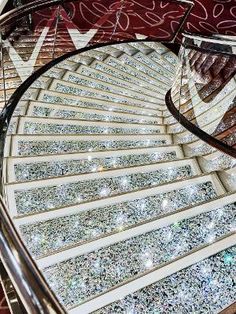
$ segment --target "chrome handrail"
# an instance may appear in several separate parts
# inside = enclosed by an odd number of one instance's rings
[[[30,314],[66,314],[66,312],[62,305],[60,304],[54,294],[50,289],[40,271],[30,256],[23,243],[8,213],[7,208],[1,196],[0,197],[0,254],[1,260],[26,310]]]

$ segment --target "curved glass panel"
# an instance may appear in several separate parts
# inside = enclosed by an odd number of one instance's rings
[[[179,75],[182,80],[177,79],[174,89],[179,93],[178,101],[174,103],[178,108],[180,113],[192,124],[217,140],[235,149],[236,145],[236,59],[235,50],[236,52],[236,41],[225,39],[225,37],[212,39],[201,37],[196,37],[186,34],[180,54],[182,66]],[[172,90],[172,97],[174,102],[174,93]]]

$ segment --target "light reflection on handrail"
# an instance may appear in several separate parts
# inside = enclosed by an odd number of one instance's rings
[[[0,256],[3,264],[8,273],[11,280],[27,312],[31,314],[65,314],[66,312],[52,292],[49,288],[45,280],[38,269],[36,265],[31,258],[19,236],[8,214],[6,206],[3,201],[2,197],[0,195]]]

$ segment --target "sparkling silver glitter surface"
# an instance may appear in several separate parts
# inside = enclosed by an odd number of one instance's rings
[[[169,50],[168,49],[168,48],[162,44],[158,42],[145,42],[144,44],[147,46],[151,48],[159,54],[161,54],[161,55]],[[131,43],[132,45],[137,43]]]
[[[188,131],[186,132],[185,132],[181,135],[177,134],[176,138],[175,139],[175,143],[178,144],[184,144],[189,143],[200,139],[192,133]]]
[[[195,264],[136,292],[127,296],[121,300],[113,303],[104,308],[93,313],[100,314],[109,314],[113,313],[120,314],[156,314],[169,313],[173,314],[182,313],[196,313],[194,314],[218,313],[225,308],[235,302],[236,288],[234,281],[236,276],[235,271],[236,245],[217,254]]]
[[[133,173],[129,175],[122,175],[111,177],[103,177],[98,179],[82,180],[78,178],[76,182],[57,185],[53,185],[37,188],[15,190],[14,195],[18,214],[25,214],[44,211],[63,206],[69,206],[110,196],[117,195],[138,190],[147,187],[154,186],[165,183],[186,178],[193,175],[193,171],[190,165],[178,167],[171,167],[154,171]]]
[[[173,160],[177,158],[175,150],[174,152],[159,153],[129,154],[123,156],[111,157],[93,158],[90,156],[85,159],[73,159],[53,161],[42,162],[22,163],[15,164],[14,168],[16,179],[16,181],[22,181],[35,180],[66,175],[70,175],[86,173],[93,172],[98,172],[110,169],[114,169],[155,163],[159,161]]]
[[[160,63],[153,62],[153,59],[149,58],[149,54],[148,56],[142,54],[142,53],[138,53],[132,56],[132,57],[139,62],[144,64],[146,65],[155,71],[162,76],[162,82],[164,82],[168,84],[171,84],[171,79],[173,78],[174,74],[172,71],[170,74],[170,72],[166,70],[167,69],[160,65]]]
[[[207,154],[212,153],[215,151],[215,148],[207,144],[202,142],[203,141],[198,141],[200,142],[196,145],[192,147],[188,147],[188,145],[186,145],[185,149],[188,153],[188,156],[199,156]]]
[[[98,80],[88,79],[85,77],[78,77],[78,75],[69,74],[67,81],[78,84],[78,85],[82,86],[86,86],[94,88],[98,90],[106,91],[112,93],[119,95],[123,95],[144,101],[151,101],[153,100],[147,97],[148,96],[143,96],[142,94],[138,94],[134,92],[131,90],[122,89],[112,85],[113,84],[106,85],[102,82]]]
[[[143,234],[84,255],[73,258],[48,267],[44,269],[44,273],[49,283],[65,306],[70,306],[78,304],[121,283],[139,276],[147,271],[171,261],[204,245],[214,241],[223,236],[231,233],[231,222],[235,220],[236,214],[236,203],[210,212],[201,214],[195,217],[177,222],[169,226]]]
[[[140,128],[130,127],[131,128],[123,127],[110,127],[109,124],[106,126],[82,125],[74,124],[76,125],[71,124],[67,124],[58,122],[57,124],[46,122],[39,123],[26,121],[24,124],[24,133],[27,134],[157,134],[161,131],[157,128],[153,128],[151,129],[147,127]]]
[[[85,68],[83,67],[80,71],[80,73],[88,77],[89,77],[103,81],[109,83],[116,85],[120,87],[126,87],[131,85],[127,85],[127,82],[123,80],[122,81],[117,78],[113,77],[115,78],[109,76],[109,77],[105,74],[103,72],[97,71],[91,68]]]
[[[137,118],[131,118],[127,115],[123,116],[124,115],[117,116],[111,115],[108,110],[108,112],[101,113],[88,113],[81,110],[81,111],[69,109],[54,109],[51,107],[44,107],[40,106],[40,107],[35,105],[32,114],[33,116],[44,117],[58,117],[66,119],[70,118],[73,119],[80,119],[90,121],[102,121],[115,122],[130,123],[151,124],[158,124],[158,121],[153,119],[149,119],[149,120],[137,116]]]
[[[178,58],[174,53],[170,52],[167,52],[162,55],[164,59],[165,59],[169,62],[175,66],[179,63],[179,59]]]
[[[83,55],[81,56],[85,55],[89,57],[94,58],[95,58],[95,59],[103,61],[108,55],[106,53],[100,52],[97,50],[90,50],[85,52],[84,52],[79,55]]]
[[[200,162],[202,167],[206,172],[219,171],[225,169],[234,167],[236,165],[236,161],[235,158],[231,157],[228,155],[219,153],[219,155],[214,158],[208,159],[206,159],[202,158]]]
[[[166,139],[164,138],[159,140],[149,139],[148,138],[145,140],[112,140],[114,139],[106,140],[64,140],[58,141],[54,140],[20,140],[18,143],[18,154],[21,156],[29,156],[49,154],[69,153],[76,152],[101,151],[123,149],[139,148],[148,147],[157,147],[165,145],[171,144],[170,139]]]
[[[80,88],[81,87],[75,87],[61,83],[57,83],[55,89],[55,90],[66,94],[70,94],[74,95],[83,96],[94,98],[111,101],[134,106],[140,107],[144,108],[149,106],[145,102],[141,103],[130,98],[123,96],[117,95],[113,96],[114,94],[104,93],[100,93],[100,92],[95,90],[93,91],[88,90]]]
[[[115,68],[119,69],[119,70],[127,73],[134,76],[135,77],[145,82],[156,85],[157,83],[157,81],[151,77],[150,77],[144,73],[144,74],[137,70],[134,69],[136,68],[133,68],[121,63],[122,62],[113,58],[109,58],[109,61],[105,60],[105,64],[106,63],[112,67]]]
[[[148,93],[149,89],[151,91],[156,93],[156,89],[155,86],[153,86],[146,82],[139,81],[137,75],[135,76],[130,75],[120,69],[118,69],[118,66],[122,66],[120,64],[114,68],[112,67],[108,67],[106,64],[97,62],[91,66],[98,70],[113,76],[116,78],[117,78],[121,79],[130,83],[136,84],[147,87],[148,85],[148,89],[146,89],[146,93]],[[115,60],[109,61],[110,63]]]
[[[158,78],[157,73],[150,68],[143,64],[139,62],[141,60],[137,60],[137,61],[131,57],[124,54],[118,59],[120,60],[126,64],[134,68],[135,69],[137,69],[141,72],[143,72],[155,80],[157,85],[164,89],[166,88],[168,91],[168,87],[164,87],[166,86],[163,84],[167,84],[171,85],[171,81],[166,79],[165,76],[163,79],[163,76],[161,82],[158,82]]]
[[[170,192],[155,194],[144,198],[140,198],[103,207],[93,209],[74,215],[57,218],[43,222],[38,222],[34,224],[24,225],[20,227],[22,236],[27,244],[28,247],[33,255],[38,257],[69,246],[82,243],[85,241],[94,240],[99,237],[103,236],[112,232],[118,232],[134,226],[139,223],[143,223],[160,217],[167,214],[173,213],[190,205],[194,205],[204,201],[208,201],[216,196],[212,183],[210,181],[202,183],[190,185],[187,187],[170,191]],[[55,235],[57,239],[55,242]]]
[[[173,66],[174,65],[172,65],[164,60],[160,54],[155,51],[154,51],[149,54],[148,55],[149,58],[155,62],[163,66],[163,68],[168,70],[170,72],[166,72],[170,74],[171,72],[171,78],[173,77],[176,70]]]
[[[58,104],[73,105],[77,105],[78,107],[91,109],[95,108],[96,109],[109,110],[113,111],[129,113],[134,114],[138,114],[154,116],[158,116],[158,113],[156,114],[152,112],[148,111],[149,110],[145,108],[145,112],[143,109],[134,107],[133,109],[128,107],[127,108],[121,107],[120,106],[113,103],[112,104],[106,103],[99,103],[95,101],[88,101],[77,99],[70,98],[69,95],[61,96],[48,94],[44,94],[43,99],[44,102],[46,102]]]

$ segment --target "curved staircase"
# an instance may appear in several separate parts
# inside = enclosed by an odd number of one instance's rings
[[[165,95],[172,85],[179,65],[178,58],[162,44],[151,42],[113,45],[95,49],[76,55],[56,64],[35,82],[22,97],[12,117],[4,149],[4,193],[10,214],[24,242],[54,292],[69,313],[93,313],[125,314],[158,313],[218,313],[235,301],[236,289],[234,284],[236,243],[235,226],[235,161],[212,148],[187,131],[170,115],[165,104]],[[177,91],[172,90],[173,99],[179,100]]]

